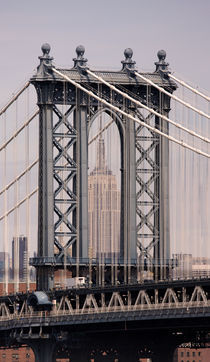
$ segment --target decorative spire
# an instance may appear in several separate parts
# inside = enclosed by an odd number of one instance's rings
[[[72,68],[78,68],[76,67],[84,68],[82,67],[86,68],[87,59],[85,57],[84,59],[85,47],[82,45],[78,45],[80,46],[77,46],[76,50],[77,58],[73,58],[74,63],[74,67]]]
[[[105,155],[105,147],[104,140],[100,134],[99,139],[97,146],[97,154],[96,165],[96,169],[102,171],[102,170],[105,171],[107,167],[106,168]]]
[[[107,167],[105,156],[105,143],[103,137],[102,139],[102,135],[100,135],[97,144],[97,150],[96,163],[95,167],[91,173],[89,174],[92,175],[98,175],[96,174],[105,175],[112,175],[112,171]]]
[[[39,56],[40,61],[40,65],[37,68],[37,75],[40,76],[44,77],[48,76],[52,76],[52,73],[50,68],[52,67],[52,63],[53,57],[52,57],[49,55],[51,48],[49,44],[47,43],[46,43],[42,45],[41,49],[43,53],[43,55],[41,56]]]
[[[136,70],[135,66],[136,62],[132,60],[133,52],[134,51],[130,48],[126,48],[124,52],[125,58],[125,60],[121,61],[122,65],[123,65],[122,67],[122,71],[127,70]]]
[[[161,71],[159,70],[168,72],[168,67],[169,63],[165,62],[166,55],[166,51],[164,50],[159,50],[157,54],[159,61],[157,62],[155,62],[156,68],[156,72]]]

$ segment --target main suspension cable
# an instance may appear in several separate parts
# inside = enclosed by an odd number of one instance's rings
[[[29,171],[39,162],[39,158],[38,158],[35,160],[27,167],[17,176],[8,184],[0,190],[0,195],[4,193],[6,191],[17,181],[18,181]]]
[[[196,132],[189,129],[161,114],[149,107],[145,105],[141,102],[136,100],[127,94],[123,92],[111,84],[106,81],[101,77],[98,76],[94,73],[89,70],[86,71],[90,74],[90,75],[94,77],[98,80],[106,85],[111,89],[112,89],[123,96],[124,97],[125,97],[134,103],[145,109],[150,112],[159,117],[165,120],[169,123],[170,123],[188,133],[208,143],[210,143],[210,139],[208,139],[208,138],[198,134]]]
[[[210,101],[210,97],[208,96],[207,96],[196,89],[192,87],[185,82],[179,79],[173,75],[169,73],[170,74],[168,74],[170,78],[171,78],[177,82],[184,86],[196,94],[202,97],[208,101]]]
[[[30,82],[27,81],[25,84],[13,97],[0,111],[0,116],[8,109],[11,104],[13,104],[14,101],[17,100],[18,97],[23,93],[25,89],[29,87],[30,83]]]
[[[39,158],[37,158],[17,176],[8,184],[0,190],[0,195],[2,194],[10,188],[14,183],[20,179],[29,171],[39,162]],[[109,122],[101,129],[101,131],[94,136],[88,143],[88,145],[89,145],[95,141],[100,135],[101,134],[113,123],[113,120]],[[2,146],[0,150],[1,150],[5,147]],[[68,165],[68,163],[67,162],[64,166]],[[58,173],[60,172],[59,170]]]
[[[16,138],[19,133],[26,127],[27,127],[32,120],[39,114],[39,110],[36,110],[28,120],[18,129],[17,130],[5,143],[0,146],[0,151],[2,151],[12,140]]]
[[[12,212],[21,206],[26,200],[31,198],[38,190],[38,187],[36,188],[31,192],[23,198],[23,199],[16,203],[16,205],[14,206],[5,213],[0,216],[0,221],[10,214]]]
[[[76,87],[107,106],[117,112],[134,121],[156,133],[166,138],[175,143],[179,144],[179,145],[199,154],[208,158],[210,158],[210,154],[208,154],[200,150],[189,145],[184,142],[177,139],[162,132],[156,128],[149,125],[142,121],[123,111],[119,108],[111,104],[103,99],[99,97],[91,91],[89,91],[84,87],[59,71],[55,68],[53,67],[52,69],[53,71],[64,79],[65,79]],[[147,107],[149,111],[151,109]],[[131,97],[132,101],[135,101],[132,99]],[[159,116],[163,117],[162,115]],[[159,115],[157,112],[157,115]]]
[[[205,117],[209,119],[210,119],[210,115],[209,115],[202,111],[196,108],[190,104],[184,101],[175,95],[167,91],[163,88],[159,86],[147,78],[137,72],[134,72],[135,75],[139,78],[143,80],[160,91],[161,92],[167,95],[171,98],[175,100],[188,108],[194,111],[200,115]]]

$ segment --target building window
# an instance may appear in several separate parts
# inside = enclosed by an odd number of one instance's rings
[[[18,360],[19,359],[19,355],[18,354],[14,354],[13,353],[12,358]]]
[[[185,356],[184,355],[184,352],[181,352],[181,357]]]
[[[188,353],[187,351],[187,357],[191,356],[190,355],[189,351]]]

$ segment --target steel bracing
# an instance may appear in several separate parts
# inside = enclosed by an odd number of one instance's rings
[[[80,72],[80,65],[81,55],[78,49],[78,59],[74,68],[63,73],[51,67],[51,58],[43,48],[44,55],[40,59],[40,65],[37,73],[30,81],[35,85],[38,95],[38,103],[40,110],[39,211],[39,254],[32,262],[38,271],[39,288],[47,289],[52,286],[52,269],[61,264],[77,264],[77,276],[79,272],[79,265],[83,264],[88,260],[87,181],[88,159],[88,129],[99,110],[107,112],[107,109],[112,108],[108,113],[114,118],[119,131],[121,143],[121,186],[122,190],[121,203],[121,217],[120,256],[118,263],[124,264],[124,282],[130,282],[135,276],[130,266],[138,264],[139,275],[134,278],[140,278],[145,268],[156,274],[156,278],[166,278],[170,251],[168,220],[169,209],[168,202],[168,139],[160,135],[168,134],[167,121],[159,117],[166,117],[170,108],[170,101],[168,96],[164,95],[160,98],[157,92],[153,92],[144,84],[135,85],[136,81],[128,78],[129,64],[121,71],[114,74],[102,73],[97,75],[95,82],[93,73],[88,71],[93,79],[87,78],[84,69]],[[146,102],[156,113],[153,124],[151,115],[155,112],[150,112],[149,116],[144,116],[138,106]],[[120,91],[116,88],[110,89],[109,82],[118,86],[123,85],[125,92]],[[71,107],[62,115],[60,104]],[[99,88],[98,81],[105,77],[106,81]],[[56,157],[52,156],[52,144],[56,150]],[[172,92],[177,86],[173,83],[169,83]],[[58,186],[52,185],[52,174]],[[53,222],[52,208],[54,204],[55,217]],[[76,82],[79,74],[82,86]],[[54,121],[54,115],[58,116],[58,122]],[[140,122],[142,126],[136,126],[135,121]],[[45,270],[45,266],[49,273],[48,280]],[[161,82],[160,78],[155,75],[156,81]],[[72,121],[67,121],[72,112]],[[59,77],[55,78],[53,73],[58,73]],[[65,81],[70,79],[71,74],[71,83]],[[124,101],[123,94],[128,98]],[[150,174],[148,180],[145,174]],[[149,127],[147,132],[144,126]]]

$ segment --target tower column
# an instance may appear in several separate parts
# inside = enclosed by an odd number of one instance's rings
[[[159,167],[159,177],[156,182],[155,187],[155,192],[159,201],[159,209],[155,216],[155,225],[159,232],[159,243],[155,247],[155,255],[156,263],[159,259],[159,277],[161,280],[167,278],[168,274],[168,264],[170,256],[170,235],[169,224],[170,226],[169,213],[169,141],[167,138],[160,136],[159,144],[156,148],[156,163]],[[169,133],[169,127],[168,122],[156,116],[156,125],[159,126],[160,130],[167,134]],[[168,117],[167,100],[166,96],[162,96],[163,109],[160,110],[160,113]]]
[[[54,287],[53,265],[54,257],[54,203],[53,180],[53,98],[54,86],[53,77],[51,71],[52,60],[53,58],[49,56],[50,49],[50,45],[46,43],[42,47],[43,55],[39,57],[40,61],[40,64],[37,69],[37,73],[35,78],[32,78],[31,82],[36,88],[38,98],[39,114],[39,165],[38,182],[39,186],[38,203],[38,253],[37,255],[38,263],[32,264],[36,267],[37,273],[37,290],[48,290]]]
[[[53,139],[52,135],[53,121],[53,114],[52,105],[46,104],[40,106],[39,133],[39,188],[38,211],[38,258],[46,258],[46,264],[48,264],[48,257],[53,258],[54,254],[54,205],[53,182]],[[52,267],[45,265],[47,266],[37,268],[37,290],[47,290],[53,287],[53,278]]]
[[[82,95],[80,91],[78,91],[77,96],[77,102],[76,109],[74,115],[75,128],[77,131],[77,142],[75,151],[76,155],[75,155],[77,166],[77,193],[78,197],[77,201],[78,203],[77,218],[76,222],[78,235],[77,240],[77,251],[74,251],[75,257],[76,255],[82,258],[88,258],[88,145],[87,122],[87,105],[82,104]]]
[[[136,196],[136,173],[135,150],[135,126],[134,121],[126,120],[125,131],[125,135],[123,155],[123,159],[124,163],[123,168],[124,168],[123,177],[123,186],[122,190],[123,194],[123,205],[124,235],[124,261],[129,264],[132,259],[136,260]],[[128,272],[128,283],[130,277]]]
[[[160,136],[159,139],[159,144],[156,148],[156,163],[159,167],[159,177],[156,182],[155,187],[155,192],[159,201],[159,209],[155,216],[155,225],[159,232],[159,243],[155,245],[154,252],[155,260],[159,259],[159,273],[158,277],[160,280],[168,278],[168,273],[170,253],[170,237],[169,198],[169,141],[166,137]],[[169,64],[165,62],[166,54],[165,50],[160,50],[157,54],[159,61],[155,62],[156,68],[156,72],[160,74],[161,78],[167,77],[168,69]],[[159,100],[159,113],[168,117],[170,109],[170,97],[162,93],[158,94]],[[168,122],[156,116],[155,119],[156,127],[166,134],[169,134],[169,126]]]
[[[30,341],[28,344],[32,349],[34,353],[35,357],[35,362],[53,362],[56,360],[55,357],[56,344],[51,340],[47,339],[40,339],[38,340]]]

